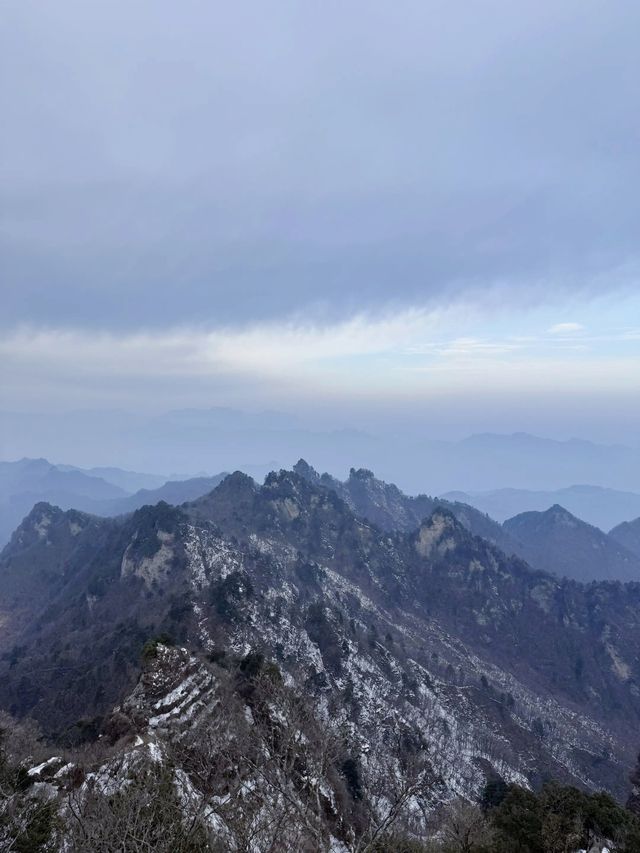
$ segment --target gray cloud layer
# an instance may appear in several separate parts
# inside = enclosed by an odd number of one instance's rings
[[[393,302],[414,304],[499,283],[516,299],[544,299],[559,292],[627,286],[637,268],[640,231],[639,156],[640,3],[572,0],[563,3],[513,2],[297,2],[221,4],[195,0],[97,4],[64,0],[49,5],[23,0],[3,8],[1,63],[3,132],[1,142],[3,325],[25,322],[117,328],[199,322],[242,322],[311,308],[328,316]]]

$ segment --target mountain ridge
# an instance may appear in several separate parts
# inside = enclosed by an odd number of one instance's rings
[[[386,530],[400,530],[406,532],[416,529],[424,518],[430,515],[438,506],[447,509],[470,531],[492,542],[509,554],[518,547],[499,524],[473,507],[463,503],[434,498],[424,494],[409,497],[396,486],[379,479],[368,469],[351,468],[347,480],[342,481],[327,473],[319,474],[305,459],[300,459],[293,467],[294,471],[310,482],[332,490],[360,517],[367,518]]]
[[[51,458],[80,460],[77,448],[87,446],[87,436],[91,436],[100,456],[91,455],[89,463],[118,461],[124,467],[163,472],[169,458],[175,471],[200,471],[205,458],[211,471],[245,468],[250,460],[262,466],[274,459],[273,467],[290,467],[299,456],[308,456],[321,469],[346,475],[350,466],[370,468],[411,494],[428,487],[435,495],[454,489],[469,491],[509,487],[554,490],[580,481],[622,490],[638,491],[640,482],[640,452],[637,447],[494,433],[477,438],[445,441],[425,436],[423,425],[416,424],[398,432],[391,423],[382,422],[371,432],[336,430],[309,417],[301,422],[299,413],[270,416],[262,422],[258,413],[200,410],[143,416],[111,411],[83,411],[51,416],[0,412],[0,432],[6,437],[3,454],[13,456],[46,454]]]
[[[35,714],[57,737],[76,738],[92,718],[104,716],[134,685],[139,673],[138,652],[148,638],[163,632],[194,652],[242,656],[252,651],[263,653],[316,702],[347,713],[362,736],[382,754],[392,756],[380,722],[388,717],[440,744],[445,789],[476,792],[486,774],[478,768],[486,761],[503,776],[534,781],[543,773],[620,793],[626,786],[626,764],[640,715],[637,695],[640,585],[596,584],[586,586],[538,572],[469,532],[447,508],[439,507],[412,532],[387,531],[357,517],[334,491],[311,482],[292,470],[270,474],[262,487],[240,472],[228,476],[211,494],[178,508],[159,503],[121,519],[95,519],[38,507],[0,557],[0,600],[5,629],[0,670],[0,704],[17,714]],[[56,588],[42,586],[42,598],[33,603],[28,585],[60,566],[64,577]]]

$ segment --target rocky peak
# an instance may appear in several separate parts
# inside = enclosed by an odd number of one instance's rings
[[[252,478],[240,471],[236,471],[224,478],[218,486],[207,494],[183,505],[183,509],[190,517],[212,522],[217,525],[225,522],[230,523],[234,518],[238,523],[240,518],[251,513],[258,490],[258,486]]]
[[[555,522],[567,525],[568,526],[574,526],[580,521],[575,516],[559,504],[556,503],[549,508],[545,513],[546,517]]]
[[[363,482],[375,480],[375,475],[371,470],[363,468],[356,469],[352,467],[349,473],[349,479],[352,480]]]
[[[60,508],[49,503],[43,501],[35,504],[33,508],[25,518],[17,530],[25,532],[33,531],[41,539],[45,529],[58,522],[66,514]]]
[[[211,492],[186,504],[190,508],[204,508],[210,505],[220,505],[226,503],[240,506],[252,501],[254,496],[258,489],[256,482],[248,475],[240,471],[236,471],[226,476]]]
[[[436,507],[448,509],[472,535],[481,536],[508,553],[515,553],[518,546],[498,523],[468,504],[434,499],[424,494],[413,497],[406,495],[395,485],[377,478],[371,470],[363,468],[351,468],[349,477],[343,482],[325,472],[317,479],[317,472],[303,460],[300,461],[294,470],[311,483],[318,484],[336,494],[359,518],[369,520],[385,531],[411,532],[417,530],[424,518],[429,516]]]
[[[92,521],[92,517],[84,513],[74,510],[64,511],[58,507],[46,502],[37,502],[18,527],[4,550],[2,555],[9,555],[15,550],[22,550],[26,547],[41,544],[45,545],[60,541],[65,538],[77,536]]]
[[[305,478],[293,470],[282,469],[276,472],[270,472],[265,479],[262,489],[264,492],[273,491],[286,491],[292,494],[299,494],[308,493],[312,486]]]
[[[214,489],[220,494],[228,495],[253,493],[257,487],[253,478],[243,472],[238,470],[226,476],[222,482]]]
[[[319,484],[320,480],[320,474],[301,457],[293,467],[293,471],[307,481],[314,484]]]
[[[179,523],[186,520],[186,515],[182,509],[171,505],[163,501],[161,501],[153,505],[146,505],[136,510],[130,517],[127,525],[137,529],[152,529],[156,531],[163,531],[169,533],[175,532]]]

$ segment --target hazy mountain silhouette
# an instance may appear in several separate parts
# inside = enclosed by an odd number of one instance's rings
[[[607,534],[577,518],[561,506],[555,505],[544,512],[526,512],[507,520],[504,524],[505,531],[520,544],[519,552],[533,567],[558,575],[581,581],[604,580],[640,581],[640,558]]]
[[[635,554],[640,557],[640,517],[632,521],[622,523],[613,528],[609,533],[610,537]]]
[[[623,521],[634,519],[640,514],[640,494],[589,485],[574,485],[569,487],[553,491],[534,491],[522,489],[505,488],[486,492],[472,492],[452,491],[442,495],[444,499],[461,501],[475,507],[501,522],[518,514],[530,511],[543,511],[555,504],[559,504],[581,519],[606,531]]]

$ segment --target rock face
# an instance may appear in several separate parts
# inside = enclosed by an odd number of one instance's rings
[[[309,698],[315,715],[328,730],[341,732],[358,767],[370,753],[390,765],[400,760],[400,744],[416,744],[438,794],[477,794],[489,773],[528,784],[550,776],[623,795],[636,742],[640,712],[640,584],[579,584],[537,571],[470,533],[451,510],[437,506],[414,530],[387,530],[363,519],[332,489],[310,475],[280,471],[258,486],[244,474],[229,475],[211,494],[177,509],[160,503],[122,519],[98,519],[39,505],[23,524],[0,559],[0,603],[3,620],[0,705],[15,714],[35,716],[51,735],[71,740],[101,727],[113,706],[129,721],[141,713],[147,727],[160,731],[172,719],[178,727],[215,705],[216,672],[204,661],[273,661],[286,686]],[[163,634],[185,649],[167,669],[150,713],[155,683],[143,681],[128,703],[121,702],[138,681],[142,645]]]
[[[326,473],[320,475],[302,458],[294,467],[294,471],[312,484],[320,485],[335,492],[359,518],[368,520],[385,530],[409,532],[414,530],[439,507],[448,510],[470,532],[496,545],[508,554],[517,552],[518,546],[498,523],[482,512],[465,503],[420,495],[413,497],[405,494],[393,484],[389,484],[377,478],[367,469],[351,469],[349,478],[343,482]]]
[[[555,505],[544,512],[526,512],[506,521],[504,526],[509,535],[518,543],[518,552],[534,567],[548,572],[586,582],[600,580],[640,581],[640,558],[610,536],[578,519],[561,506]]]
[[[624,522],[614,528],[609,532],[609,536],[622,546],[640,558],[640,517],[630,522]]]

